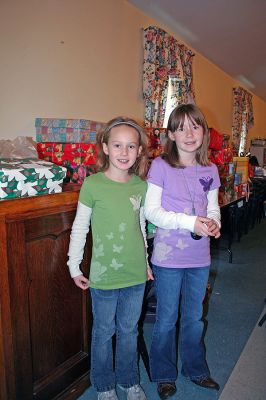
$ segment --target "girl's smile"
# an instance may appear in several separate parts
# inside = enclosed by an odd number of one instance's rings
[[[187,153],[187,152],[191,153],[195,153],[202,144],[203,136],[203,127],[199,125],[194,121],[189,119],[185,115],[184,123],[177,128],[175,132],[168,131],[169,137],[173,142],[174,140],[179,151],[182,155],[182,152]]]
[[[117,180],[123,180],[129,178],[128,174],[128,170],[133,166],[137,158],[141,151],[141,146],[139,146],[139,134],[136,129],[130,126],[126,125],[121,125],[115,127],[111,129],[109,139],[107,144],[103,142],[103,150],[105,154],[109,156],[109,166],[105,173],[112,179]]]

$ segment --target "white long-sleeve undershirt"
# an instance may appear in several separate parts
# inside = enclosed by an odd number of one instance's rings
[[[68,265],[71,277],[73,278],[77,276],[82,275],[82,271],[80,269],[80,264],[83,258],[85,244],[86,242],[86,238],[90,228],[90,224],[92,209],[85,205],[80,202],[78,202],[76,214],[72,227],[70,238],[70,242],[68,254],[69,258],[67,264]],[[140,207],[140,225],[146,249],[147,249],[146,230],[146,222],[144,212],[144,207]]]
[[[197,216],[191,216],[184,213],[178,213],[171,211],[166,211],[161,205],[162,193],[163,189],[161,187],[151,183],[148,183],[148,188],[145,201],[144,208],[145,215],[146,219],[152,223],[156,226],[165,229],[187,229],[192,232],[194,232],[194,228]],[[220,210],[218,202],[218,188],[208,192],[207,196],[208,200],[207,213],[207,217],[212,219],[216,222],[219,227],[221,226],[220,219]]]
[[[218,189],[214,189],[214,190],[209,191],[207,195],[208,202],[207,209],[207,217],[214,220],[217,224],[220,229],[221,227],[221,216],[220,207],[218,201]]]
[[[80,269],[80,264],[83,258],[84,249],[88,232],[89,232],[92,209],[85,205],[80,202],[78,203],[76,214],[72,227],[70,238],[70,242],[68,254],[69,258],[67,264],[68,265],[71,277],[73,278],[77,276],[82,275],[82,271]]]

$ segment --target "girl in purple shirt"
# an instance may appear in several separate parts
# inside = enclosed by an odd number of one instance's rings
[[[210,269],[210,235],[216,238],[220,237],[220,211],[218,203],[218,190],[220,183],[217,167],[208,161],[209,128],[202,113],[196,105],[189,104],[176,107],[170,115],[167,128],[167,138],[164,154],[153,161],[149,172],[148,183],[148,190],[145,203],[145,213],[147,220],[157,226],[152,257],[157,300],[156,321],[154,327],[150,356],[151,377],[157,384],[158,394],[162,400],[176,393],[177,366],[176,345],[176,324],[180,308],[179,334],[179,352],[182,364],[182,373],[196,384],[206,388],[219,390],[219,386],[211,377],[206,361],[206,355],[203,340],[202,304],[205,294]]]

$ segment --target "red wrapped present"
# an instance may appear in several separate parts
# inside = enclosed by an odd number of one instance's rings
[[[37,149],[38,155],[40,159],[53,160],[51,161],[57,164],[66,166],[69,165],[92,165],[96,163],[97,152],[94,144],[90,143],[61,143],[47,142],[45,143],[37,143]]]
[[[81,185],[86,177],[91,175],[95,173],[95,166],[91,165],[86,165],[88,166],[83,165],[75,166],[71,165],[67,167],[67,176],[66,181],[79,184],[80,185]]]
[[[209,133],[210,131],[210,139],[209,148],[213,150],[221,150],[228,147],[229,143],[230,136],[225,134],[220,133],[216,130],[214,128],[210,128]]]
[[[227,147],[218,151],[213,151],[211,152],[211,156],[210,158],[213,163],[218,165],[231,162],[233,159],[233,155],[231,147]]]
[[[211,128],[209,129],[210,135],[210,139],[209,148],[213,149],[214,150],[220,150],[224,147],[222,146],[223,142],[223,137],[218,131],[213,128]]]
[[[254,177],[255,173],[255,166],[250,164],[248,164],[248,173],[249,177]]]
[[[165,142],[166,130],[165,128],[146,128],[146,132],[148,136],[149,140],[149,147],[153,148],[157,148],[159,144],[160,145],[163,146]]]
[[[217,168],[220,176],[224,175],[228,175],[229,173],[229,164],[227,163],[225,164],[223,164],[217,165]]]
[[[165,144],[166,138],[166,129],[164,128],[146,128],[145,130],[148,136],[149,141],[148,146],[149,158],[154,158],[158,156],[162,153],[164,144]]]

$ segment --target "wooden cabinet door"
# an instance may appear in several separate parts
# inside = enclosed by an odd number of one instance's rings
[[[7,254],[9,273],[12,329],[13,333],[14,361],[16,389],[16,399],[26,400],[30,399],[47,400],[56,398],[61,393],[67,393],[72,384],[73,399],[75,397],[75,383],[83,377],[89,386],[90,350],[91,313],[89,291],[84,292],[75,286],[70,276],[66,263],[70,232],[76,211],[56,212],[49,213],[40,213],[12,216],[6,220],[8,249]],[[88,276],[91,253],[91,241],[89,237],[85,249],[82,267],[84,274]]]

